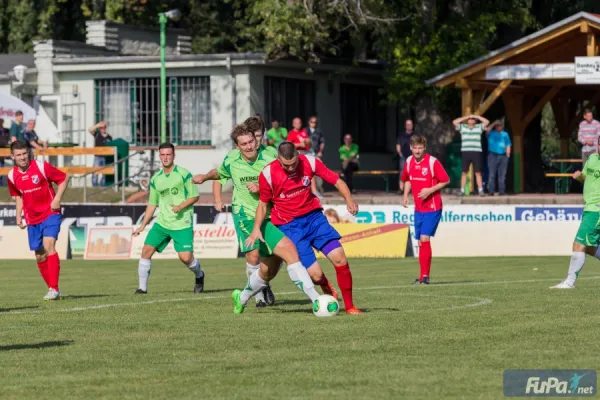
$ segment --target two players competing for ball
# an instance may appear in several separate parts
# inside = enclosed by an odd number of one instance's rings
[[[10,148],[15,165],[8,175],[8,184],[10,195],[16,200],[16,223],[22,229],[27,229],[29,246],[34,253],[40,273],[48,289],[48,291],[43,300],[60,300],[61,293],[59,289],[60,261],[55,246],[60,230],[62,219],[60,202],[68,184],[69,179],[67,175],[46,162],[31,160],[27,144],[23,141],[14,141]],[[24,215],[27,226],[23,223],[22,213]],[[56,192],[51,184],[58,185]]]

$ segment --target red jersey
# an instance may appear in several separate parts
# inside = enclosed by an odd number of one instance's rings
[[[442,182],[447,182],[450,180],[448,175],[439,160],[429,154],[425,154],[421,161],[417,162],[413,156],[409,156],[406,161],[401,177],[402,182],[410,181],[415,205],[415,211],[420,212],[425,212],[438,211],[442,209],[442,197],[439,190],[425,199],[418,198],[418,195],[422,189],[430,188]]]
[[[22,197],[24,216],[28,225],[35,225],[41,223],[51,215],[60,213],[51,210],[51,203],[55,196],[55,193],[51,183],[60,184],[66,179],[66,174],[46,162],[38,161],[31,161],[29,167],[26,172],[21,172],[16,165],[8,174],[8,184],[10,195],[14,197]]]
[[[295,218],[305,215],[313,211],[322,209],[319,199],[311,192],[311,178],[316,175],[334,186],[339,178],[338,174],[327,168],[320,160],[313,156],[299,155],[298,164],[295,171],[289,174],[284,170],[279,161],[275,160],[266,166],[262,171],[259,177],[260,201],[267,203],[272,202],[271,218],[272,224],[279,225],[289,223]]]
[[[303,138],[305,140],[310,138],[307,132],[303,127],[300,131],[293,129],[288,132],[287,140],[295,144],[299,144]],[[307,151],[311,149],[311,145],[309,145],[301,147],[296,147],[300,151]]]

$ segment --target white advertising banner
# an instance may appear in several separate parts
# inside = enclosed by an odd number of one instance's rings
[[[0,226],[0,253],[3,259],[17,259],[34,260],[35,258],[33,251],[29,247],[27,229],[22,229],[16,226]],[[60,259],[66,260],[69,241],[69,226],[63,222],[61,225],[61,229],[55,247]]]
[[[600,83],[600,57],[575,57],[575,80],[576,84],[596,84]]]

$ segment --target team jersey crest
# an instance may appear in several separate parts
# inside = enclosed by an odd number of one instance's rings
[[[302,184],[305,186],[309,186],[310,184],[310,178],[307,176],[303,176],[302,180]]]
[[[32,182],[35,184],[38,184],[39,182],[39,176],[37,175],[32,175],[31,180],[32,178]]]

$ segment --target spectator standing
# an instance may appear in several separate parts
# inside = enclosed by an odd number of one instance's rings
[[[46,141],[40,140],[35,130],[35,126],[36,120],[28,120],[26,127],[23,132],[23,139],[27,144],[30,150],[30,154],[33,155],[33,149],[39,150],[48,148],[48,142]]]
[[[6,148],[10,146],[11,141],[10,134],[8,129],[4,128],[4,119],[0,119],[0,148]],[[4,167],[5,165],[5,157],[0,157],[0,167]],[[5,186],[4,176],[0,176],[0,186]]]
[[[582,145],[582,162],[584,166],[588,157],[592,154],[596,152],[596,144],[600,135],[600,122],[595,120],[591,109],[586,108],[584,111],[584,118],[579,125],[578,136],[578,140]]]
[[[461,136],[462,169],[461,182],[461,196],[465,195],[465,190],[467,175],[471,163],[475,172],[479,195],[484,197],[484,194],[481,171],[482,163],[482,152],[481,137],[489,122],[486,118],[471,114],[454,120],[453,124]],[[465,120],[468,123],[464,124]]]
[[[309,119],[309,131],[310,139],[312,143],[312,153],[318,158],[322,160],[324,148],[325,148],[325,140],[324,133],[318,127],[318,118],[315,116],[311,116]],[[312,182],[312,189],[313,193],[320,195],[324,192],[323,185],[323,180],[315,175]]]
[[[353,176],[354,172],[358,171],[359,167],[359,146],[353,142],[352,137],[349,133],[344,136],[344,144],[339,148],[340,160],[342,164],[342,176],[351,192],[354,192],[353,183]]]
[[[512,143],[508,134],[504,129],[502,122],[500,120],[496,120],[486,128],[488,143],[488,167],[489,173],[488,192],[501,195],[504,195],[506,191],[506,176],[511,150]],[[498,180],[498,187],[499,193],[495,192],[496,186],[496,177]]]
[[[95,125],[87,129],[94,137],[94,147],[99,147],[106,146],[106,143],[113,140],[112,136],[107,133],[105,121],[101,121]],[[106,162],[104,156],[94,155],[94,167],[102,167],[106,165]],[[105,186],[105,175],[101,175],[103,176],[99,184],[98,180],[98,174],[92,174],[92,186]]]
[[[13,121],[10,127],[10,133],[11,143],[17,140],[24,140],[23,133],[24,128],[23,125],[23,115],[22,111],[17,111],[15,114],[15,121]]]
[[[399,159],[399,190],[402,195],[404,193],[403,189],[404,183],[401,178],[401,175],[407,158],[412,155],[410,147],[410,140],[413,134],[414,124],[410,118],[405,121],[405,131],[398,134],[397,138],[396,151],[398,155]]]
[[[306,130],[302,126],[302,120],[299,118],[294,118],[292,122],[293,129],[288,132],[287,140],[294,144],[298,150],[300,154],[308,154],[311,150],[311,141],[309,136]]]
[[[278,119],[273,119],[271,123],[272,124],[272,128],[268,130],[266,135],[267,137],[267,144],[276,148],[278,147],[278,145],[288,137],[288,132],[285,127],[281,127]]]

